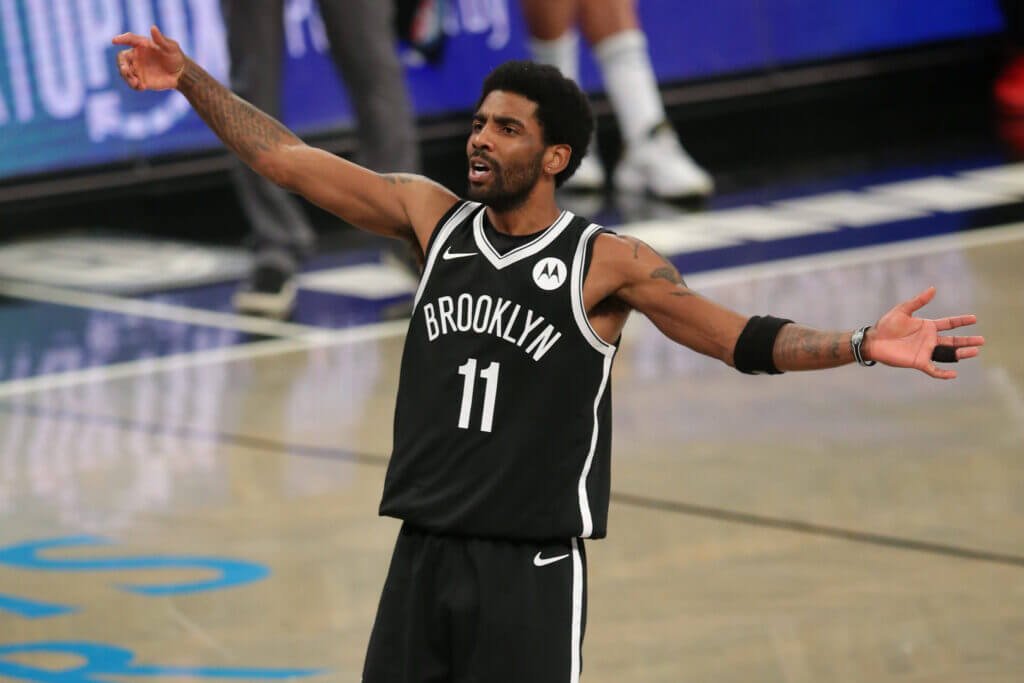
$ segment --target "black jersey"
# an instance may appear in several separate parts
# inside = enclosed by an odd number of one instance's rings
[[[403,354],[395,417],[394,448],[386,478],[380,512],[434,532],[510,539],[595,538],[605,535],[610,483],[610,372],[616,347],[600,339],[590,325],[581,299],[593,238],[604,229],[565,211],[545,232],[501,255],[486,237],[484,207],[464,201],[440,223],[430,243]]]

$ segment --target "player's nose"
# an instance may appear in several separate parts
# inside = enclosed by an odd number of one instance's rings
[[[481,149],[488,150],[493,149],[493,139],[489,132],[487,127],[483,126],[476,130],[474,130],[470,137],[470,144],[475,149]]]

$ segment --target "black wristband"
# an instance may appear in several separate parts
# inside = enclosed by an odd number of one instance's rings
[[[774,363],[773,354],[776,337],[783,326],[792,322],[791,320],[778,318],[771,316],[752,316],[739,336],[734,351],[734,365],[737,370],[746,374],[781,374]]]

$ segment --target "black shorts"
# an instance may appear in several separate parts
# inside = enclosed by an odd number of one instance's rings
[[[363,683],[578,683],[586,608],[585,557],[581,539],[546,542],[505,541],[434,535],[404,525],[398,537],[370,639],[363,675]]]

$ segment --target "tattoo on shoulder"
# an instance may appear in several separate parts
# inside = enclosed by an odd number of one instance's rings
[[[652,271],[650,275],[650,279],[663,279],[677,286],[675,291],[670,292],[670,296],[682,297],[693,296],[694,293],[689,289],[684,280],[675,267],[670,264],[663,267],[658,268]]]
[[[638,239],[634,237],[626,235],[622,235],[621,238],[633,246],[633,259],[636,260],[639,258],[639,249],[641,245],[646,244]]]
[[[652,279],[661,279],[678,286],[678,290],[670,292],[671,296],[683,297],[694,295],[676,268],[667,259],[641,240],[626,234],[620,237],[633,247],[633,260],[639,260],[639,250],[642,245],[653,253],[664,265],[653,270],[648,276]]]
[[[677,270],[671,265],[661,267],[657,268],[651,272],[650,277],[652,279],[662,279],[674,284],[681,285],[685,287],[687,286],[684,280]]]

